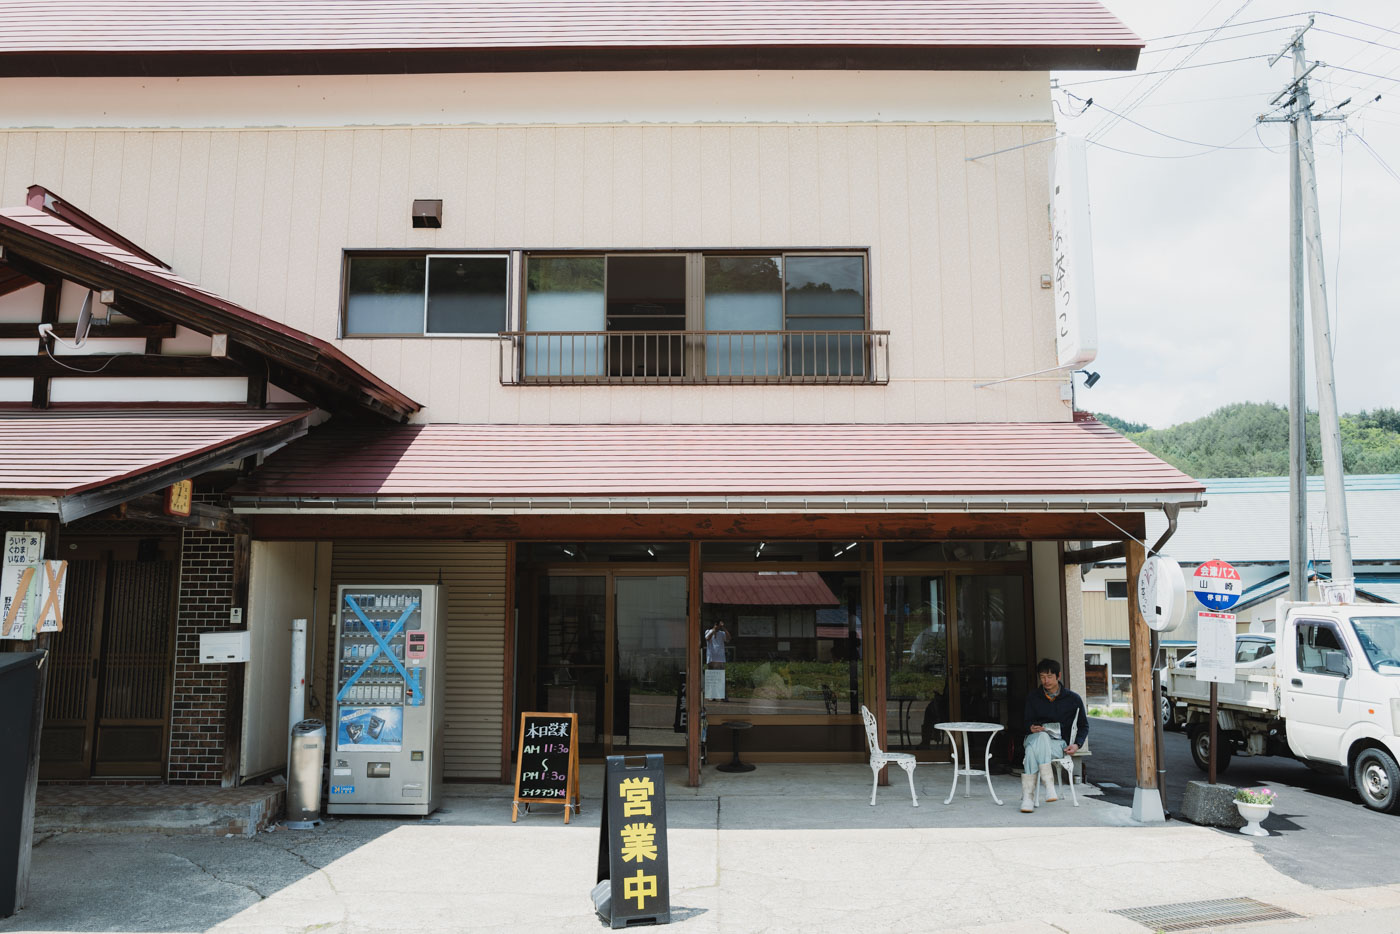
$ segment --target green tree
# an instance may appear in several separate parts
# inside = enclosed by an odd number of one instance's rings
[[[1272,403],[1235,403],[1221,408],[1204,417],[1164,429],[1151,429],[1110,416],[1099,416],[1100,420],[1182,471],[1197,477],[1231,477],[1280,476],[1288,474],[1288,409]],[[1339,417],[1344,471],[1349,474],[1400,473],[1400,410],[1386,408]],[[1308,412],[1305,422],[1308,472],[1316,474],[1322,471],[1319,440],[1320,432],[1317,412]]]

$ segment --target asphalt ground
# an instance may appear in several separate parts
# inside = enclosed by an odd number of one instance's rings
[[[1279,801],[1262,826],[1271,833],[1268,838],[1254,838],[1257,852],[1273,867],[1300,882],[1330,890],[1400,883],[1400,816],[1373,812],[1360,803],[1343,775],[1318,772],[1289,757],[1234,757],[1217,782],[1242,787],[1267,786],[1279,794]],[[1091,725],[1091,757],[1087,778],[1103,788],[1102,800],[1131,809],[1135,782],[1131,724],[1127,721],[1096,717]],[[1169,731],[1164,734],[1165,783],[1169,813],[1180,814],[1186,783],[1208,779],[1192,760],[1185,734]],[[1218,833],[1239,836],[1233,830],[1217,829]],[[1106,781],[1120,787],[1102,787]]]

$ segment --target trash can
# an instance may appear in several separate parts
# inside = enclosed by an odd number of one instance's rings
[[[30,767],[37,750],[33,748],[36,711],[35,697],[43,652],[6,653],[0,653],[0,707],[5,713],[0,719],[0,918],[9,917],[24,906],[28,886],[35,788]]]
[[[299,721],[292,729],[291,755],[287,780],[287,817],[284,826],[291,829],[310,829],[319,822],[323,759],[327,732],[324,722],[314,719]]]

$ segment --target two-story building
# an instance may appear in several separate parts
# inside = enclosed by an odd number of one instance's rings
[[[56,652],[44,753],[47,774],[234,782],[284,765],[290,618],[309,617],[310,715],[327,715],[336,585],[442,582],[448,595],[445,752],[449,778],[499,781],[507,774],[520,710],[569,710],[579,714],[585,755],[659,750],[700,778],[700,710],[704,634],[723,621],[724,691],[704,703],[712,754],[722,754],[724,721],[749,721],[745,758],[817,761],[862,759],[861,705],[876,711],[888,744],[945,756],[934,722],[990,719],[1014,729],[1039,656],[1064,658],[1071,685],[1084,683],[1078,565],[1065,554],[1082,541],[1142,539],[1147,513],[1198,503],[1201,486],[1097,423],[1072,418],[1068,368],[1057,368],[1051,232],[1052,69],[1133,69],[1142,41],[1093,0],[1038,3],[666,2],[345,4],[302,0],[268,11],[209,2],[100,8],[61,0],[45,21],[0,21],[0,224],[5,454],[18,466],[0,485],[10,521],[49,529],[61,555],[86,556]],[[254,647],[246,666],[201,666],[193,655],[198,632],[247,627]],[[68,336],[89,291],[107,318],[76,351],[30,332],[41,321]],[[195,478],[194,516],[172,520],[150,498],[176,478]],[[142,606],[143,669],[129,678],[117,637]],[[158,561],[164,589],[129,596],[122,580]],[[61,468],[76,457],[93,469],[78,482]]]

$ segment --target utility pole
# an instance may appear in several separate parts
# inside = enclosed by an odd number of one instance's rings
[[[1294,79],[1271,103],[1290,97],[1291,113],[1281,118],[1260,118],[1261,122],[1290,122],[1290,277],[1291,283],[1290,364],[1290,599],[1302,600],[1306,592],[1306,513],[1305,412],[1303,345],[1303,260],[1306,255],[1320,424],[1332,579],[1338,582],[1353,582],[1353,576],[1329,321],[1326,296],[1313,143],[1312,122],[1319,120],[1341,120],[1343,116],[1313,116],[1307,78],[1320,63],[1307,67],[1303,37],[1313,23],[1313,17],[1270,62],[1270,66],[1292,51]]]

